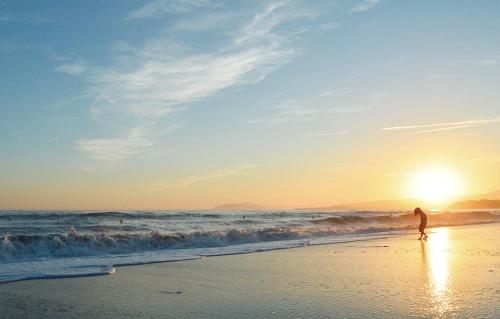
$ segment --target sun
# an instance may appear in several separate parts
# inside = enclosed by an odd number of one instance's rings
[[[462,193],[463,184],[458,175],[453,170],[444,168],[434,167],[430,168],[427,168],[413,174],[410,183],[410,192],[412,197],[431,203],[441,203],[449,201]]]

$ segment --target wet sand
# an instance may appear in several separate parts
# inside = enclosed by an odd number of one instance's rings
[[[350,243],[317,246],[249,254],[206,258],[196,260],[116,268],[118,273],[108,276],[28,281],[0,285],[0,315],[1,319],[14,318],[272,318],[493,318],[500,318],[500,224],[440,228],[430,230],[429,241],[418,242],[417,235]]]

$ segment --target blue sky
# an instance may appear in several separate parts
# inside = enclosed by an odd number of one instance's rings
[[[482,184],[471,189],[483,192],[500,186],[486,171],[498,170],[500,109],[498,88],[500,63],[499,1],[394,1],[386,0],[332,1],[255,1],[176,0],[126,1],[99,2],[0,1],[0,124],[1,206],[8,208],[30,207],[53,208],[150,207],[205,207],[225,201],[254,201],[287,206],[287,200],[313,184],[329,186],[326,191],[305,196],[293,204],[300,205],[401,196],[395,183],[380,192],[356,189],[363,176],[373,185],[380,183],[374,176],[405,173],[414,163],[397,166],[390,162],[406,151],[410,158],[431,151],[436,160],[475,172]],[[482,168],[466,169],[469,160],[480,163]],[[273,181],[259,192],[254,187],[266,183],[266,177]],[[279,186],[283,191],[275,197],[267,195]],[[94,202],[90,198],[104,193],[110,196]],[[334,188],[347,183],[345,190]],[[335,176],[340,169],[345,176]]]

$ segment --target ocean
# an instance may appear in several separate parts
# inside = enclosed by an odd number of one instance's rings
[[[31,279],[103,275],[113,273],[118,266],[195,259],[210,256],[237,254],[331,243],[356,241],[402,235],[412,231],[417,233],[419,218],[407,211],[392,212],[374,211],[262,211],[247,212],[185,211],[0,211],[0,283]],[[428,227],[449,226],[500,222],[500,210],[481,210],[432,213],[428,214],[429,220]]]

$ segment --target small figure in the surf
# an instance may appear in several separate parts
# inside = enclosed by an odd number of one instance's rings
[[[74,237],[72,236],[77,236],[77,233],[75,227],[72,225],[71,225],[68,230],[68,236]]]
[[[420,223],[419,227],[420,237],[417,239],[419,240],[423,239],[422,238],[423,235],[425,240],[426,239],[429,238],[425,232],[425,228],[427,224],[427,217],[425,213],[418,207],[414,209],[414,215],[416,216],[417,214],[420,215]]]

